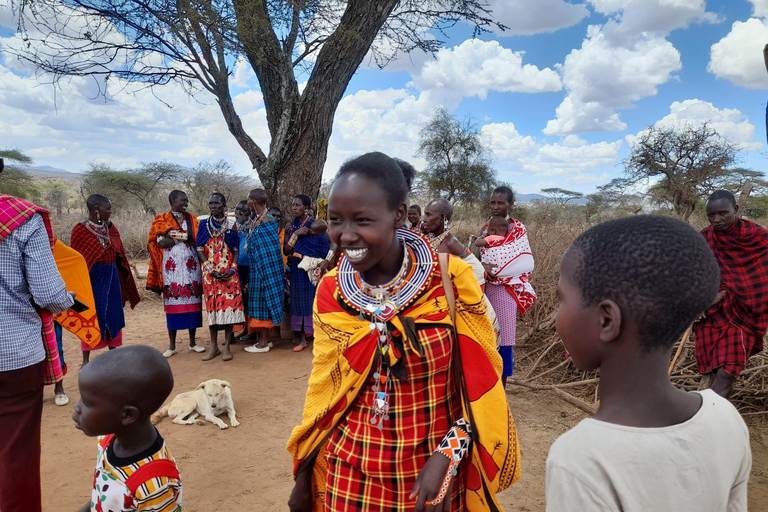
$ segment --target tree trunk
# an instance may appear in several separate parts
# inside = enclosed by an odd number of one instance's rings
[[[320,188],[335,112],[349,82],[365,56],[379,31],[399,0],[380,0],[376,2],[351,0],[341,18],[339,26],[327,40],[319,52],[305,89],[299,95],[290,52],[283,51],[274,32],[264,30],[264,21],[268,20],[265,3],[261,0],[254,4],[246,4],[244,0],[236,0],[234,4],[238,17],[238,32],[244,44],[246,54],[261,84],[271,138],[269,153],[265,161],[258,145],[249,145],[250,137],[239,137],[238,141],[252,162],[269,197],[270,204],[286,206],[294,195],[302,193],[316,200]],[[236,116],[232,108],[228,119],[234,120]],[[230,122],[230,131],[238,125]],[[222,105],[222,112],[230,107]]]

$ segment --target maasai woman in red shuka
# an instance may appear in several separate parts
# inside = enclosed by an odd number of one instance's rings
[[[91,195],[86,201],[89,211],[89,219],[75,225],[71,235],[70,246],[84,256],[88,266],[101,336],[101,341],[93,347],[81,341],[81,349],[83,353],[83,365],[89,361],[90,351],[108,347],[112,349],[122,345],[122,330],[125,325],[123,307],[128,301],[133,309],[140,300],[138,290],[117,228],[109,219],[111,215],[111,203],[106,197],[99,195]]]
[[[726,398],[730,396],[736,379],[744,368],[750,356],[762,350],[764,337],[768,328],[768,230],[752,222],[737,217],[738,209],[734,195],[722,189],[712,194],[705,205],[710,226],[701,231],[719,262],[721,274],[721,289],[714,303],[701,319],[694,326],[697,364],[700,372],[711,376],[710,387]]]
[[[314,307],[315,335],[313,367],[309,380],[302,424],[293,430],[288,446],[294,461],[295,486],[288,504],[291,512],[382,511],[411,511],[415,510],[493,512],[502,510],[495,495],[520,477],[519,452],[515,427],[500,380],[501,364],[482,293],[470,266],[459,258],[435,252],[424,237],[403,227],[407,212],[405,200],[416,169],[381,153],[369,153],[343,164],[331,189],[328,215],[332,239],[344,254],[338,266],[320,280]]]

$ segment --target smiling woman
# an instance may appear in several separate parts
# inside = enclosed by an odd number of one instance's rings
[[[288,447],[294,458],[296,483],[288,504],[292,512],[322,509],[322,500],[326,510],[501,510],[495,495],[519,478],[519,452],[515,428],[500,381],[501,361],[495,349],[495,337],[480,289],[471,268],[459,258],[441,259],[422,236],[402,228],[407,215],[406,197],[415,171],[411,165],[379,153],[370,153],[343,164],[330,191],[328,214],[331,237],[344,254],[337,268],[324,277],[318,288],[314,311],[315,331],[314,364],[309,384],[302,424],[294,429]],[[464,380],[464,369],[472,367],[472,379]],[[453,284],[443,285],[443,276]]]

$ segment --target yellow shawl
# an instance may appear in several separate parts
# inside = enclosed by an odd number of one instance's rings
[[[54,315],[54,319],[65,329],[75,335],[85,344],[94,347],[100,343],[101,335],[96,313],[94,297],[87,264],[84,257],[78,252],[56,239],[52,249],[54,258],[58,269],[66,285],[67,290],[76,292],[76,298],[90,308],[79,313],[71,309],[66,310],[58,315]]]
[[[459,358],[463,375],[460,385],[464,418],[472,425],[472,442],[469,455],[461,464],[470,463],[465,493],[467,508],[470,512],[502,510],[495,495],[518,479],[520,454],[515,427],[500,380],[502,362],[496,350],[494,331],[488,318],[482,292],[470,266],[459,258],[451,257],[448,270],[456,295],[456,329],[458,336]],[[333,270],[323,278],[318,288],[314,309],[315,335],[313,369],[310,376],[302,423],[293,430],[287,447],[294,460],[294,474],[307,464],[313,464],[314,511],[322,511],[325,488],[325,460],[323,454],[327,438],[355,400],[359,391],[368,385],[375,359],[375,342],[367,320],[361,320],[340,306],[337,271]],[[423,326],[450,325],[451,321],[446,298],[441,284],[439,267],[435,264],[431,281],[426,291],[389,323],[402,334],[412,350],[418,352],[415,330]]]

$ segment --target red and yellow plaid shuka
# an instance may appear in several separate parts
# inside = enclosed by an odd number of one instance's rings
[[[0,243],[14,231],[36,213],[40,215],[43,220],[52,248],[55,240],[48,210],[33,204],[23,199],[0,193]],[[45,362],[46,375],[44,384],[54,384],[64,379],[53,324],[53,316],[47,309],[39,310],[42,322],[42,336],[46,355]]]
[[[309,464],[313,464],[314,511],[352,509],[375,510],[407,510],[416,504],[408,496],[423,465],[457,418],[463,416],[472,426],[472,441],[469,453],[459,465],[452,509],[473,512],[502,510],[495,496],[518,479],[520,454],[515,427],[500,380],[502,363],[495,346],[495,334],[486,314],[485,300],[470,266],[460,259],[452,257],[448,268],[457,296],[456,327],[458,341],[451,341],[450,316],[438,265],[434,267],[427,290],[389,323],[403,335],[403,355],[408,373],[408,381],[394,380],[390,396],[390,419],[384,422],[382,432],[369,423],[371,376],[377,344],[367,320],[361,320],[341,299],[335,270],[326,275],[319,285],[314,309],[315,333],[313,369],[310,376],[302,424],[293,430],[287,447],[294,459],[294,474]],[[451,360],[460,356],[463,379],[456,378]]]
[[[749,357],[763,349],[763,339],[768,328],[768,230],[752,222],[738,218],[734,225],[724,232],[715,231],[711,226],[704,229],[702,233],[717,259],[721,274],[720,290],[723,294],[723,300],[708,310],[704,319],[694,325],[697,364],[700,372],[706,374],[721,368],[736,378],[744,368]]]

